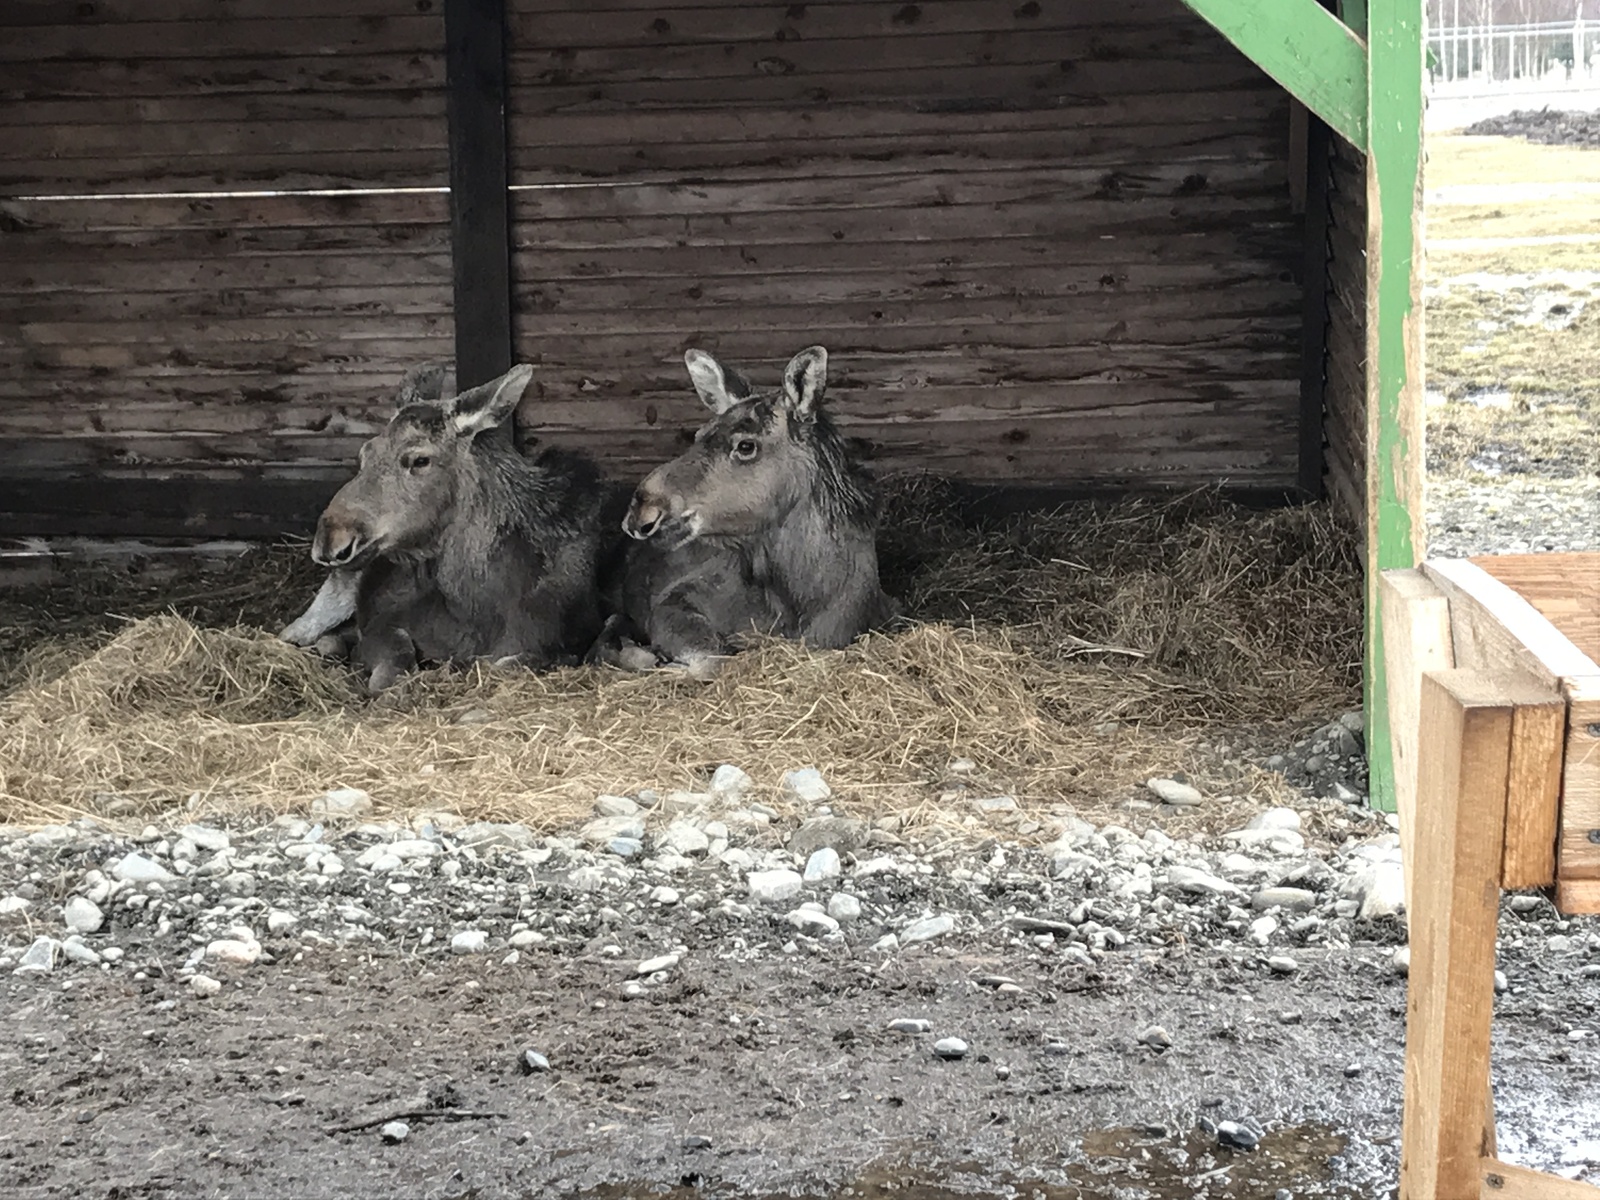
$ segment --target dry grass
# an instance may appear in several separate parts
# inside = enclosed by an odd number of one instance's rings
[[[1600,182],[1600,155],[1588,147],[1543,145],[1512,137],[1442,134],[1428,137],[1425,183],[1429,188],[1503,182],[1558,184],[1572,182]]]
[[[1209,498],[1085,507],[975,526],[926,514],[951,510],[937,487],[914,483],[896,493],[884,550],[885,577],[923,621],[827,654],[772,640],[752,646],[709,685],[663,671],[641,677],[594,670],[430,672],[413,678],[375,704],[363,700],[350,677],[254,630],[201,628],[174,614],[137,620],[87,654],[78,634],[63,648],[34,647],[26,680],[0,701],[0,818],[27,823],[116,806],[142,815],[198,792],[209,809],[290,810],[333,785],[364,787],[384,809],[436,808],[554,828],[584,816],[597,792],[696,786],[720,761],[738,762],[770,789],[787,767],[818,765],[841,792],[840,808],[869,814],[893,808],[940,821],[969,810],[941,794],[952,758],[976,760],[978,788],[1013,791],[1028,809],[1070,802],[1087,812],[1108,807],[1148,773],[1187,770],[1211,790],[1270,795],[1269,777],[1194,753],[1195,738],[1223,727],[1322,716],[1354,702],[1359,674],[1359,586],[1352,540],[1320,508],[1245,514]]]

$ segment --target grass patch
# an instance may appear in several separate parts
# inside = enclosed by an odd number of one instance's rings
[[[1449,134],[1428,137],[1425,181],[1428,188],[1490,183],[1539,183],[1600,182],[1600,153],[1583,147],[1542,145],[1511,137]]]

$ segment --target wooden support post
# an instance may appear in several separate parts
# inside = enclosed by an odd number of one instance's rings
[[[1328,258],[1328,231],[1330,220],[1331,133],[1326,123],[1297,105],[1304,133],[1304,204],[1305,210],[1300,411],[1298,491],[1306,501],[1320,500],[1324,497],[1326,357],[1329,320]]]
[[[1385,670],[1389,708],[1390,747],[1395,770],[1394,785],[1403,856],[1408,921],[1414,910],[1416,804],[1422,679],[1426,673],[1454,667],[1449,599],[1418,569],[1383,571],[1379,584],[1380,608],[1385,634]]]
[[[513,348],[507,140],[504,0],[445,0],[455,337],[457,389],[462,390],[498,377],[513,365]]]
[[[1420,287],[1422,188],[1422,10],[1415,0],[1373,0],[1368,9],[1367,273],[1367,604],[1365,692],[1371,799],[1378,807],[1394,808],[1394,766],[1389,752],[1387,688],[1383,670],[1383,631],[1377,587],[1381,570],[1416,566],[1424,551],[1422,485],[1425,452],[1422,401],[1423,332]]]
[[[1528,689],[1521,677],[1452,669],[1427,673],[1420,689],[1420,739],[1426,749],[1420,761],[1414,847],[1423,869],[1417,874],[1412,914],[1400,1200],[1468,1200],[1479,1192],[1488,1116],[1489,1059],[1500,873],[1513,719],[1518,696]]]

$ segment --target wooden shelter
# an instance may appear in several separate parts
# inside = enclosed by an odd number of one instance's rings
[[[972,484],[1048,495],[1213,484],[1276,501],[1330,496],[1365,532],[1370,569],[1413,565],[1420,549],[1420,316],[1416,268],[1422,62],[1420,3],[1389,0],[1336,15],[1306,0],[973,0],[8,0],[0,20],[0,535],[260,536],[304,531],[387,411],[389,388],[415,362],[454,356],[463,382],[490,377],[518,358],[541,368],[519,419],[540,438],[586,446],[622,481],[671,456],[698,418],[680,356],[693,343],[767,373],[800,346],[822,341],[833,354],[832,406],[881,469],[924,469]],[[1390,795],[1382,679],[1368,670],[1375,798]],[[1369,663],[1378,661],[1377,605],[1369,605]]]

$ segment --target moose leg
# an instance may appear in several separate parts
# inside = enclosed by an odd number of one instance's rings
[[[296,646],[314,646],[323,638],[354,618],[356,611],[360,574],[358,570],[333,570],[328,575],[306,610],[279,633],[279,638]]]

